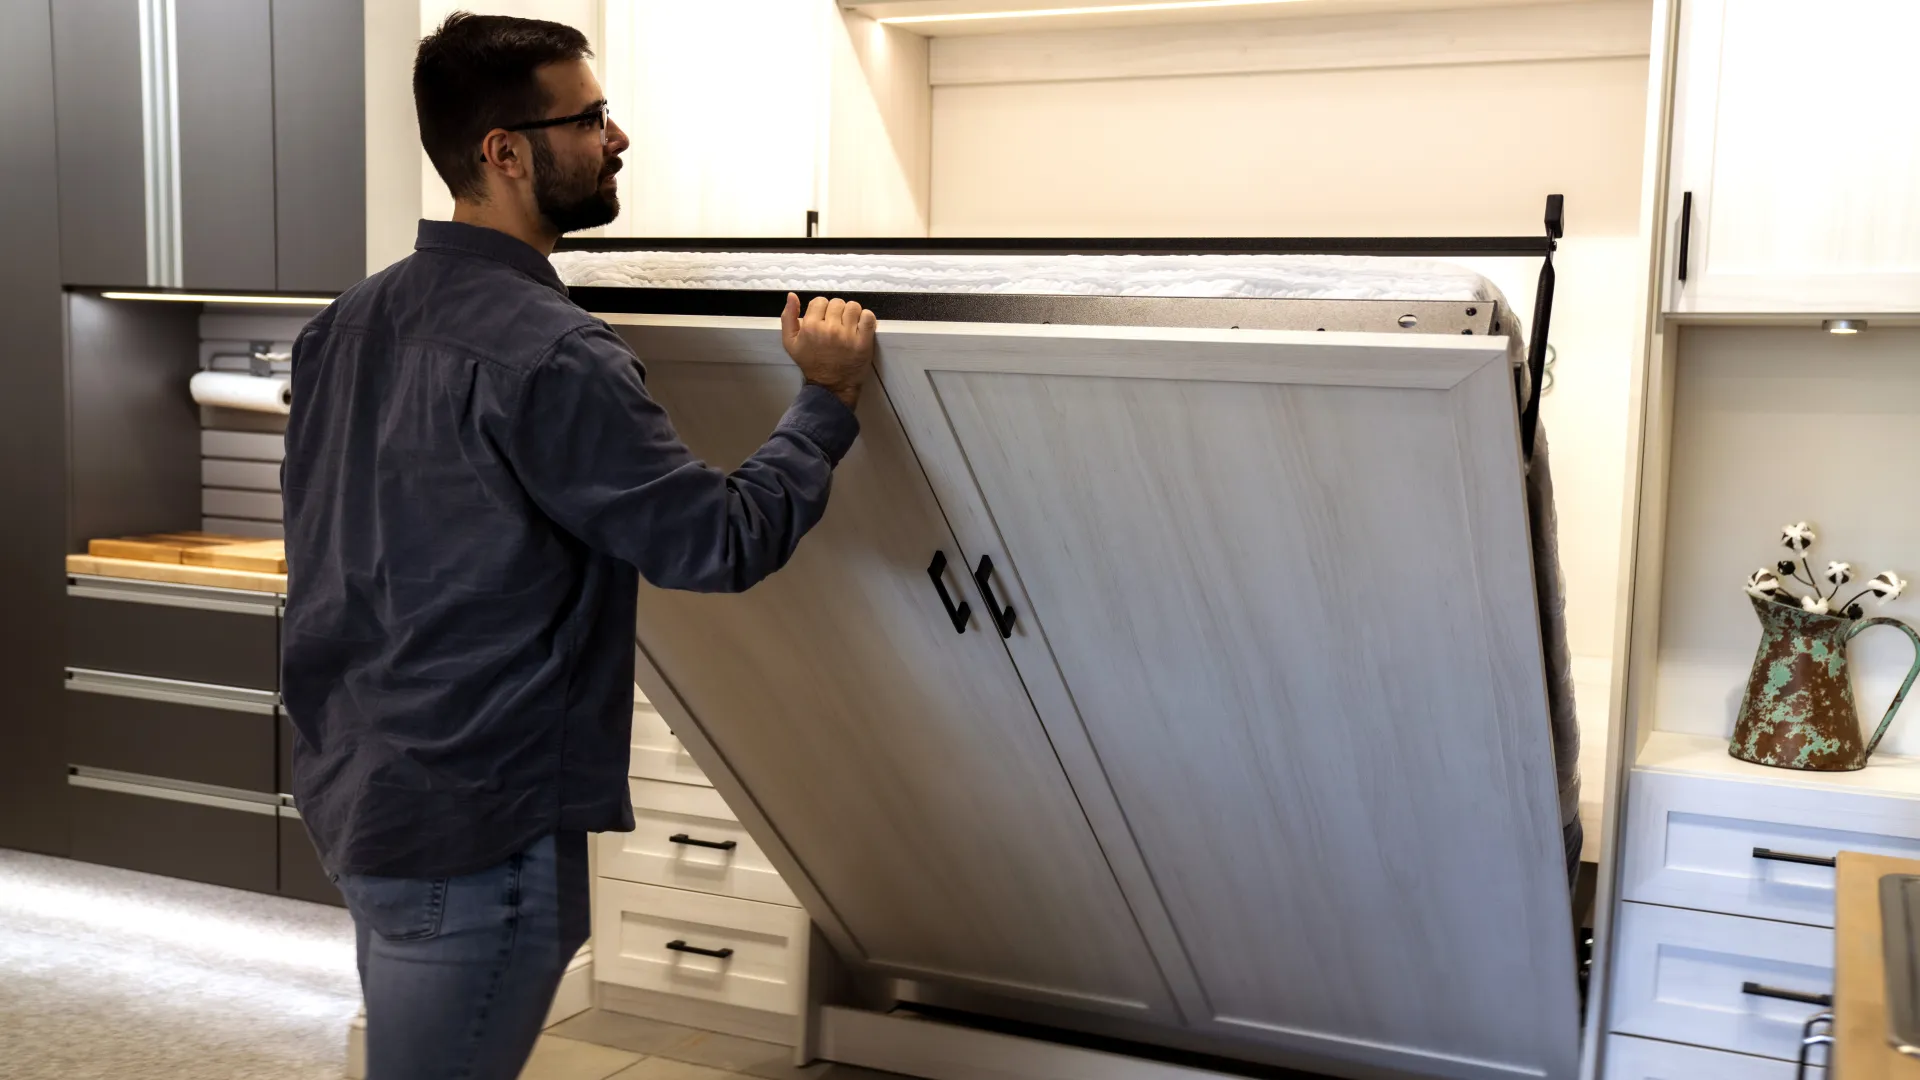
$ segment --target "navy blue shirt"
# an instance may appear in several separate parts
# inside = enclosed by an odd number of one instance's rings
[[[493,865],[552,831],[632,829],[627,783],[638,578],[667,589],[740,592],[779,569],[826,508],[832,470],[857,436],[854,414],[824,388],[805,387],[762,449],[730,474],[697,460],[645,389],[643,365],[610,327],[572,302],[547,258],[505,233],[451,222],[421,222],[415,253],[346,292],[306,327],[293,347],[293,398],[283,471],[289,588],[282,647],[282,691],[296,740],[292,794],[325,863],[334,872],[416,877],[454,876]]]

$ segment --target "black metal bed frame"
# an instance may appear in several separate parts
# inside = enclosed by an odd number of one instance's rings
[[[1553,254],[1564,231],[1564,197],[1555,193],[1546,198],[1543,235],[1512,237],[1227,238],[672,238],[560,239],[557,251],[680,251],[851,254],[1095,255],[1296,254],[1395,257],[1542,257],[1528,347],[1529,392],[1519,420],[1523,454],[1531,461],[1542,392],[1555,286]],[[1097,321],[1101,297],[1046,297],[1004,293],[853,292],[835,294],[860,303],[884,319],[1000,322]],[[571,288],[572,297],[591,312],[723,316],[764,316],[780,308],[784,291],[602,287]]]

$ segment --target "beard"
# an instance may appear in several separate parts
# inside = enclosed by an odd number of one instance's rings
[[[619,158],[609,158],[598,168],[584,168],[568,172],[560,168],[543,131],[530,141],[535,175],[534,192],[538,209],[549,224],[561,234],[597,227],[610,223],[617,217],[620,208],[617,194],[602,191],[601,183],[623,166]]]

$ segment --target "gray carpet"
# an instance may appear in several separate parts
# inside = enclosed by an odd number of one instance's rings
[[[257,1080],[338,1080],[343,1074],[346,1027],[360,1005],[350,920],[340,909],[0,849],[0,1074],[12,1080]]]

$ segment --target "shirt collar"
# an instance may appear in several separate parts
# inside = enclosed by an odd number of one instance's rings
[[[451,250],[482,256],[505,264],[567,296],[567,289],[549,260],[523,241],[498,230],[459,222],[422,219],[419,224],[415,250]]]

